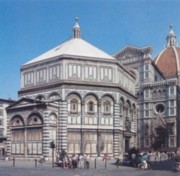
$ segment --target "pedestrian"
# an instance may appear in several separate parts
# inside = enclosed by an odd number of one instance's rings
[[[140,158],[141,161],[144,165],[144,169],[147,169],[148,163],[147,162],[148,158],[148,154],[146,153],[144,153]]]
[[[104,154],[103,161],[106,161],[108,158],[107,154]]]
[[[134,153],[131,154],[132,164],[134,168],[136,165],[136,154]]]
[[[159,159],[161,155],[160,151],[157,151],[157,156]]]
[[[72,165],[74,169],[77,168],[78,162],[78,158],[79,158],[77,154],[73,154],[72,159]]]
[[[83,162],[84,158],[83,154],[80,154],[79,157],[79,167],[82,168],[83,168]]]
[[[42,166],[45,161],[44,155],[43,157],[42,155],[39,159],[39,162]]]
[[[90,157],[88,153],[87,156],[85,154],[84,158],[85,168],[89,169],[89,167]]]
[[[62,162],[62,166],[63,168],[67,168],[68,164],[68,157],[67,152],[63,149],[62,149],[59,155],[59,161]]]

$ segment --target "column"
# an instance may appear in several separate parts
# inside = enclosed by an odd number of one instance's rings
[[[11,134],[10,131],[11,133],[10,126],[10,119],[9,121],[10,117],[8,115],[7,120],[7,138],[6,147],[7,157],[10,157],[11,155]]]
[[[49,117],[50,111],[44,111],[43,116],[44,121],[43,128],[43,144],[42,148],[43,152],[42,150],[43,155],[45,158],[49,158],[50,156],[49,157],[50,151],[50,146],[49,131]]]
[[[98,102],[98,113],[97,126],[99,127],[101,124],[101,104],[102,103]]]
[[[84,125],[85,124],[84,113],[85,110],[84,103],[83,101],[81,104],[81,124]]]
[[[84,102],[82,102],[81,105],[81,130],[80,131],[81,135],[80,133],[81,137],[81,150],[80,148],[82,154],[83,152],[84,154],[84,147],[83,134],[84,133],[83,130],[83,125],[85,124],[84,117]]]
[[[119,129],[122,130],[123,130],[124,126],[123,125],[123,106],[121,102],[119,105],[120,106],[119,109],[120,107],[119,114],[120,112],[119,121],[119,125],[120,125]]]
[[[27,128],[25,126],[24,131],[24,155],[26,159],[27,157],[27,146],[28,148],[27,143]]]
[[[126,107],[127,106],[123,105],[123,109],[122,120],[122,127],[123,131],[126,131],[125,123],[127,115],[126,117]]]
[[[57,134],[58,139],[57,144],[58,142],[58,149],[60,152],[62,148],[63,149],[67,151],[67,118],[68,114],[67,107],[67,102],[65,101],[61,101],[60,104],[59,112],[58,123],[58,130]]]
[[[98,113],[97,126],[97,156],[100,156],[101,155],[100,146],[100,139],[101,133],[99,131],[101,123],[101,104],[102,103],[98,102]]]
[[[114,143],[113,141],[114,145],[113,143],[114,153],[114,157],[119,157],[120,140],[119,137],[120,139],[119,135],[120,119],[120,105],[116,103],[114,105]]]
[[[133,110],[133,122],[134,130],[133,128],[134,132],[134,147],[137,147],[138,146],[137,137],[137,110]]]

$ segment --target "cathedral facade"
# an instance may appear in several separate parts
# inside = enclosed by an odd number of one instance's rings
[[[51,159],[52,153],[50,146],[50,142],[54,141],[56,148],[56,152],[60,152],[64,148],[69,155],[76,153],[90,154],[90,156],[102,156],[106,153],[110,156],[118,157],[128,150],[132,146],[137,147],[137,102],[135,92],[136,77],[134,72],[128,71],[116,58],[105,53],[82,39],[79,25],[77,19],[72,32],[72,38],[64,43],[45,53],[21,66],[21,88],[19,92],[19,100],[7,108],[8,118],[7,152],[8,156],[23,158],[35,158],[41,156]]]
[[[129,70],[136,74],[136,94],[137,98],[139,119],[138,120],[138,146],[143,149],[151,149],[168,151],[169,150],[175,151],[180,145],[180,113],[179,109],[180,99],[179,100],[180,94],[180,49],[177,44],[176,40],[176,36],[173,30],[172,26],[170,26],[170,30],[166,38],[166,46],[164,50],[160,52],[156,58],[152,58],[152,48],[150,47],[139,48],[131,46],[128,46],[116,53],[114,56],[116,58]]]

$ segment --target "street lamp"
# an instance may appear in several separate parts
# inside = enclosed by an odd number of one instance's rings
[[[54,150],[56,146],[55,145],[54,141],[50,142],[50,147],[52,150],[52,167],[54,167]]]

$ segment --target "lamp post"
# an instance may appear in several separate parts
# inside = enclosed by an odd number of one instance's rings
[[[52,167],[54,167],[54,150],[56,146],[55,145],[53,140],[51,143],[50,141],[50,147],[52,150]]]
[[[101,140],[100,133],[97,129],[97,156],[100,156],[100,151],[101,153],[100,148]]]

